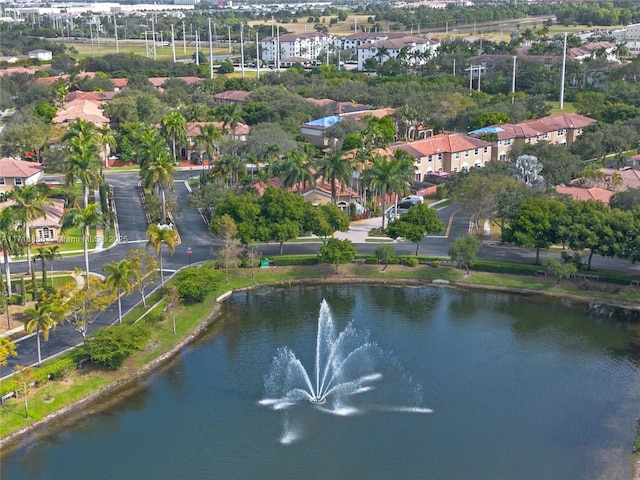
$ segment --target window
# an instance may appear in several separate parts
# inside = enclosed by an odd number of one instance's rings
[[[506,154],[500,154],[499,159],[499,161],[506,161]]]
[[[559,136],[563,136],[565,134],[565,130],[563,129],[561,129],[557,131],[557,135]]]
[[[453,170],[453,172],[458,172],[458,167],[454,167]]]
[[[548,139],[548,133],[544,133],[543,135],[543,139]]]
[[[488,153],[488,148],[486,145],[483,150],[483,153],[486,153],[484,154]]]
[[[415,174],[415,180],[416,182],[420,182],[421,180],[421,172],[420,174],[419,172]]]
[[[504,144],[507,145],[511,145],[512,141],[511,139],[506,139],[508,140],[505,140]]]
[[[415,164],[420,165],[422,160],[422,158],[420,157],[416,157],[418,158],[414,158],[414,160]]]
[[[438,160],[441,161],[442,161],[443,155],[444,154],[440,153],[438,155]]]
[[[0,178],[0,186],[2,186],[6,185],[5,180],[5,178]]]
[[[469,152],[468,150],[464,152],[464,154],[465,158],[469,157]]]
[[[460,157],[460,152],[456,152],[455,155],[455,159],[459,159]]]
[[[21,178],[14,178],[14,186],[23,186],[23,179]]]
[[[428,157],[428,162],[432,162],[432,157],[434,156],[430,155]]]
[[[477,156],[479,152],[479,149],[477,148],[475,149],[474,150],[474,155],[475,155]]]

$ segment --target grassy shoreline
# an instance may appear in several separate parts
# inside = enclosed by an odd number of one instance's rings
[[[580,305],[585,308],[594,301],[596,292],[577,290],[571,282],[565,280],[557,287],[554,279],[476,272],[465,276],[463,271],[450,267],[432,267],[428,266],[410,267],[390,265],[384,270],[379,265],[341,265],[337,276],[333,266],[322,264],[308,267],[281,267],[265,269],[237,269],[230,275],[228,283],[221,282],[215,292],[202,303],[188,305],[181,308],[176,336],[172,332],[171,320],[167,319],[152,325],[154,333],[146,349],[131,356],[120,370],[110,371],[93,366],[74,371],[62,380],[48,382],[29,395],[29,419],[24,418],[23,399],[10,399],[0,409],[0,451],[2,457],[9,455],[25,441],[43,436],[75,422],[89,414],[104,410],[139,388],[140,380],[168,364],[183,348],[206,332],[220,328],[223,324],[218,321],[221,305],[216,299],[226,292],[236,292],[268,286],[291,288],[304,285],[341,284],[383,284],[403,286],[434,286],[490,290],[531,295],[542,295],[561,298],[572,306]],[[633,311],[640,315],[640,289],[636,288],[614,299],[603,297],[597,298],[598,303]],[[149,308],[138,306],[124,320],[124,324],[133,324]],[[148,301],[149,306],[156,304],[161,298],[157,291]]]

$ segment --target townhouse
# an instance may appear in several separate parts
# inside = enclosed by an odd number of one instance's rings
[[[357,54],[357,58],[358,70],[364,70],[366,61],[374,57],[380,66],[390,59],[397,59],[405,61],[409,65],[424,65],[436,52],[440,45],[439,42],[426,39],[417,36],[405,35],[398,38],[390,38],[373,43],[366,43],[362,44],[356,48]]]
[[[305,59],[311,62],[316,61],[319,55],[324,52],[332,51],[337,47],[334,36],[322,33],[314,32],[307,32],[303,33],[290,33],[278,36],[268,36],[262,39],[261,44],[261,58],[263,62],[278,64],[290,57],[296,57],[299,59]]]

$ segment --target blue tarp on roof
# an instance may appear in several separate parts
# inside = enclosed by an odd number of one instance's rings
[[[328,128],[344,120],[338,116],[329,116],[323,118],[317,119],[306,123],[305,125],[314,126],[318,126]]]
[[[491,127],[486,127],[482,128],[472,131],[469,132],[469,135],[487,134],[491,134],[498,133],[504,131],[504,129],[498,126],[489,126]]]

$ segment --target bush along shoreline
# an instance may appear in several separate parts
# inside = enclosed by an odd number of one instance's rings
[[[530,277],[475,272],[467,276],[463,271],[450,267],[382,265],[356,263],[340,266],[340,275],[336,275],[334,266],[326,264],[291,267],[282,266],[291,261],[278,259],[277,268],[235,269],[229,274],[215,268],[213,263],[184,268],[170,280],[164,290],[152,293],[146,302],[149,307],[137,306],[123,321],[124,329],[132,329],[143,339],[136,345],[129,345],[129,351],[124,354],[121,343],[113,339],[114,335],[107,335],[101,348],[82,347],[58,359],[46,361],[41,369],[32,369],[32,386],[25,387],[19,377],[0,381],[0,393],[4,394],[17,386],[19,398],[8,399],[0,408],[0,448],[3,456],[9,455],[25,442],[64,427],[91,412],[103,410],[136,390],[140,379],[165,365],[186,346],[217,325],[222,302],[230,293],[263,287],[288,288],[305,285],[338,284],[376,284],[406,286],[423,286],[428,285],[491,290],[528,295],[544,295],[561,299],[571,307],[581,307],[604,318],[634,323],[640,322],[640,289],[635,300],[596,299],[588,292],[579,291],[566,282],[556,287],[554,279],[538,278],[534,283]],[[79,359],[92,359],[76,371]],[[115,325],[102,330],[124,330]],[[640,436],[635,441],[638,450]]]

